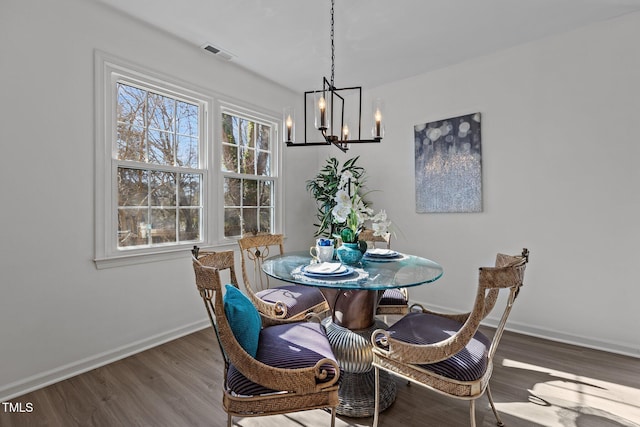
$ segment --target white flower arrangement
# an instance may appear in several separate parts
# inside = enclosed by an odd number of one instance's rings
[[[376,236],[384,236],[388,231],[391,224],[391,221],[388,220],[387,215],[385,210],[381,210],[371,218],[373,233]]]
[[[364,186],[366,178],[366,173],[364,168],[356,164],[359,156],[345,161],[341,167],[336,157],[328,159],[326,164],[313,179],[307,181],[306,187],[316,202],[317,209],[316,214],[317,221],[314,225],[318,227],[315,236],[339,237],[343,228],[351,229],[353,235],[345,236],[357,242],[357,236],[367,220],[371,222],[371,227],[377,235],[384,235],[389,227],[390,223],[384,210],[374,215],[373,210],[369,208],[360,191]],[[348,242],[344,238],[342,242]]]
[[[339,188],[334,198],[335,204],[332,210],[333,223],[347,225],[341,232],[340,237],[344,243],[356,243],[358,239],[358,235],[366,221],[370,221],[375,236],[382,236],[386,234],[391,223],[388,219],[385,210],[380,210],[377,214],[373,215],[374,211],[367,206],[359,192],[359,185],[351,182],[353,177],[349,171],[345,171],[340,175]]]

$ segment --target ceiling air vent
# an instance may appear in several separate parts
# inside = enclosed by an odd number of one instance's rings
[[[234,55],[224,50],[214,46],[214,45],[208,43],[201,46],[204,50],[205,50],[215,55],[220,58],[228,61],[232,59]]]

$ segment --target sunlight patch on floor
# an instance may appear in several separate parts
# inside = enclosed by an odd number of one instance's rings
[[[529,402],[501,402],[496,404],[498,411],[545,426],[580,427],[587,426],[613,426],[636,427],[640,426],[640,390],[638,389],[596,379],[506,359],[502,362],[504,367],[537,372],[538,381],[529,388]]]
[[[249,418],[243,418],[235,417],[233,427],[285,427],[289,426],[304,427],[330,426],[331,414],[323,410],[313,410],[288,414]],[[346,422],[340,418],[336,417],[335,427],[351,427],[370,426],[370,419],[364,418],[360,424],[360,420]]]

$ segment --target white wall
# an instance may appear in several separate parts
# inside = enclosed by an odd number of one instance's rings
[[[524,247],[530,248],[531,256],[523,290],[512,315],[510,329],[640,356],[640,334],[635,326],[640,322],[640,283],[637,267],[640,257],[640,168],[637,163],[640,156],[640,50],[636,47],[640,36],[640,14],[634,14],[382,87],[370,92],[386,100],[386,136],[382,143],[353,148],[348,157],[359,154],[369,173],[369,188],[383,191],[371,195],[377,209],[385,207],[398,230],[394,248],[432,258],[444,266],[445,276],[434,284],[411,288],[410,298],[436,306],[458,310],[469,309],[479,266],[492,264],[496,252],[517,253]],[[414,181],[414,125],[470,113],[482,112],[483,209],[483,213],[415,214]]]
[[[205,313],[196,291],[188,253],[174,260],[97,271],[94,263],[94,48],[192,84],[249,103],[280,117],[282,106],[297,102],[299,95],[217,59],[200,49],[86,0],[37,1],[33,0],[3,0],[0,6],[0,130],[2,149],[0,222],[3,226],[0,262],[0,400],[157,343],[207,325]],[[286,215],[287,246],[296,249],[308,247],[313,228],[303,219],[312,212],[312,205],[292,205]],[[302,151],[285,151],[284,176],[295,176],[315,166],[316,156]],[[308,199],[303,186],[286,184],[286,200]]]

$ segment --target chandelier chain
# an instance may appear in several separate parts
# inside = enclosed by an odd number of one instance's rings
[[[331,87],[335,87],[334,85],[335,63],[335,56],[334,33],[334,6],[335,0],[331,0],[331,19],[330,23],[331,29],[330,33],[331,45]]]

